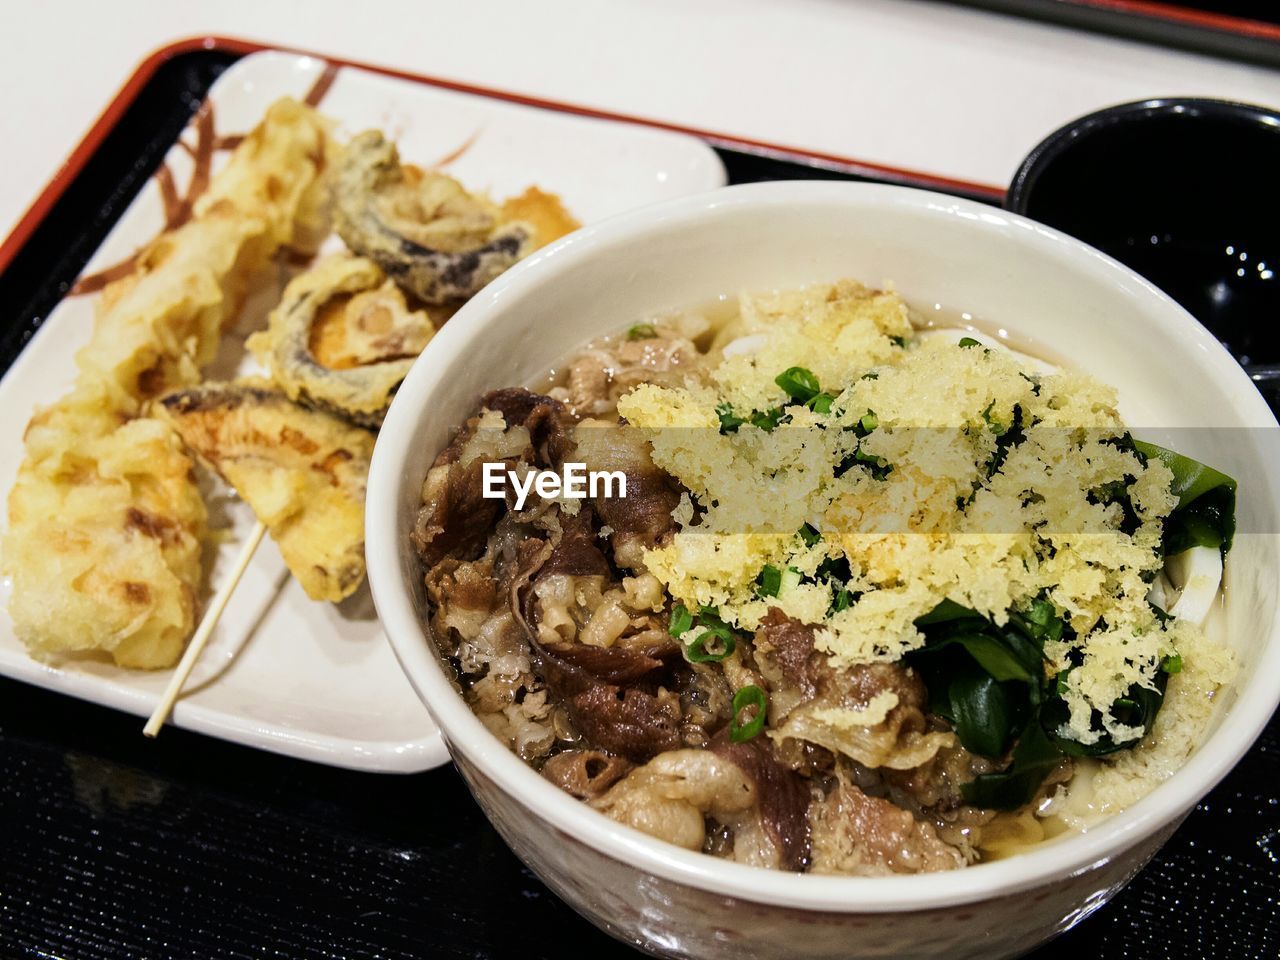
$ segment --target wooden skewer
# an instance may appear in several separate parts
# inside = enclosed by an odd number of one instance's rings
[[[192,637],[161,698],[143,729],[143,733],[148,737],[155,737],[170,713],[178,696],[230,599],[266,532],[266,526],[259,520],[243,546],[229,577],[217,591]]]

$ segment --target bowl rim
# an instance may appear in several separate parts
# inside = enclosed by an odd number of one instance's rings
[[[1124,265],[1073,238],[1018,215],[974,201],[906,187],[839,181],[777,181],[733,186],[632,211],[582,229],[539,251],[498,278],[454,315],[408,374],[391,406],[374,452],[368,484],[366,526],[368,575],[376,607],[391,645],[411,684],[438,723],[451,754],[462,754],[474,769],[541,822],[532,829],[550,829],[643,872],[728,897],[815,912],[856,913],[920,911],[982,901],[1077,876],[1103,865],[1182,816],[1226,775],[1262,731],[1280,699],[1280,604],[1251,677],[1244,678],[1218,727],[1187,762],[1146,797],[1087,831],[1010,858],[941,873],[876,877],[819,876],[746,866],[679,848],[611,820],[552,785],[502,744],[471,711],[441,667],[400,570],[406,539],[395,521],[404,483],[421,484],[422,477],[408,477],[404,466],[427,398],[455,363],[464,362],[468,343],[483,332],[488,314],[574,271],[576,265],[635,237],[740,208],[814,204],[902,206],[932,215],[958,217],[986,230],[996,225],[1019,230],[1022,240],[1070,260],[1075,268],[1121,283],[1158,308],[1157,322],[1194,342],[1205,374],[1233,388],[1232,407],[1257,426],[1277,427],[1276,419],[1243,370],[1212,335],[1174,301]],[[1271,482],[1263,491],[1280,512],[1280,485]]]
[[[1036,185],[1048,166],[1078,141],[1103,129],[1149,117],[1193,113],[1253,126],[1269,128],[1274,132],[1280,132],[1280,111],[1262,105],[1216,98],[1196,97],[1153,97],[1114,105],[1076,118],[1055,130],[1038,143],[1024,158],[1010,182],[1004,205],[1007,210],[1026,216]]]

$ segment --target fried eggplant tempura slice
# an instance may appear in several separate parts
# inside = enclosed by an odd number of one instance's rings
[[[434,334],[433,322],[425,310],[410,310],[400,289],[369,259],[340,256],[328,259],[294,279],[285,290],[280,304],[271,314],[267,330],[254,334],[247,343],[290,399],[343,416],[360,425],[376,428],[381,422],[395,392],[413,362]]]
[[[468,298],[548,239],[538,236],[540,226],[546,233],[569,232],[562,228],[573,221],[552,195],[538,192],[501,207],[470,193],[452,177],[401,164],[395,145],[374,129],[358,135],[347,145],[335,182],[335,225],[340,236],[352,251],[375,262],[406,290],[430,305]],[[512,218],[511,214],[531,214],[539,224]]]
[[[364,577],[364,500],[374,434],[325,412],[300,407],[264,380],[246,380],[233,383],[209,383],[163,396],[157,406],[157,415],[171,423],[188,447],[210,464],[228,484],[234,487],[268,529],[289,568],[311,599],[339,601],[355,591]]]

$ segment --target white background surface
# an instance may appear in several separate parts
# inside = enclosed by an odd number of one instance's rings
[[[7,232],[137,63],[154,49],[179,37],[215,33],[304,48],[419,72],[994,184],[1005,184],[1024,153],[1056,125],[1103,105],[1153,95],[1208,94],[1280,106],[1280,72],[922,0],[391,0],[228,0],[199,4],[185,0],[5,0],[0,6],[0,139],[5,157],[0,185],[0,231]]]

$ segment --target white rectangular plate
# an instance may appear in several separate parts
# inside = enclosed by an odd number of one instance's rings
[[[221,76],[210,93],[214,128],[221,139],[252,129],[274,99],[326,89],[317,107],[337,122],[340,138],[377,126],[397,141],[403,159],[424,166],[440,165],[470,188],[505,198],[532,184],[557,194],[584,224],[642,205],[723,185],[725,172],[714,152],[699,140],[671,133],[524,107],[350,68],[328,75],[323,60],[267,51],[240,60]],[[289,576],[273,543],[264,540],[172,716],[178,726],[279,753],[349,768],[404,772],[426,770],[448,759],[438,731],[399,668],[374,614],[367,586],[341,605],[311,602]],[[64,298],[0,382],[0,484],[11,486],[23,454],[22,433],[34,407],[53,402],[69,388],[76,372],[72,354],[89,338],[95,297],[81,295]],[[5,614],[0,620],[0,674],[143,716],[149,714],[168,679],[168,671],[131,671],[90,656],[43,664],[30,658]],[[158,234],[165,224],[161,189],[154,178],[137,197],[87,266],[88,275],[124,260]],[[209,581],[214,586],[226,572],[254,518],[233,495],[215,494],[210,515],[227,519],[237,533],[217,549]],[[211,376],[227,376],[253,368],[238,342],[264,317],[273,297],[266,294],[250,305]],[[180,192],[193,172],[190,151],[175,143],[165,162]],[[214,154],[214,170],[228,157],[223,148]],[[189,128],[181,139],[194,146],[197,130]]]

